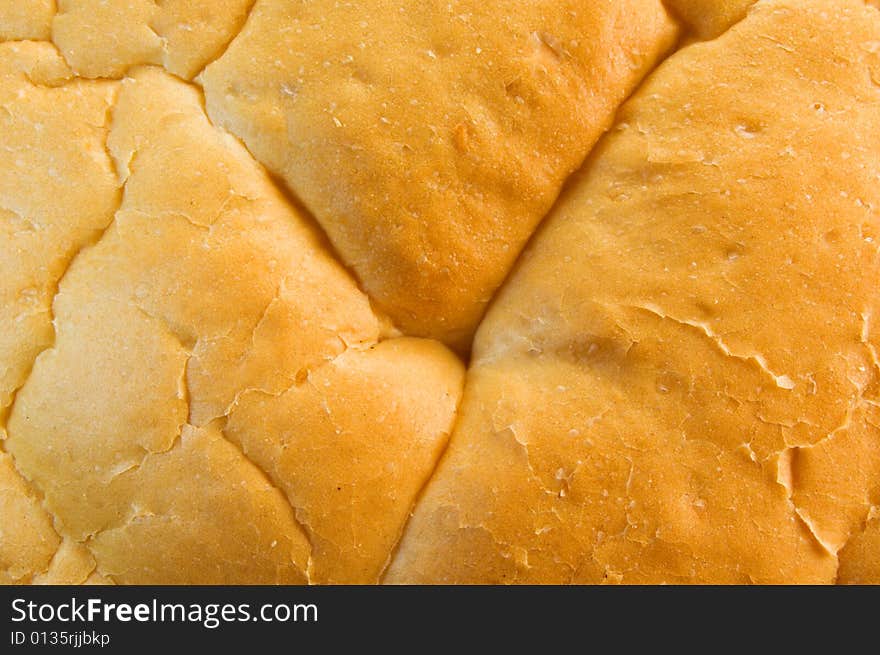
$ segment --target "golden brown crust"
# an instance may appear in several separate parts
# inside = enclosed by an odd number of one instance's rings
[[[837,580],[838,584],[880,584],[880,559],[878,555],[880,551],[880,513],[874,505],[867,515],[863,529],[851,537],[839,554],[839,571]]]
[[[40,500],[14,467],[11,457],[0,450],[0,516],[3,520],[0,526],[0,584],[28,583],[48,569],[61,540],[53,528],[51,518],[41,507]]]
[[[121,83],[100,160],[114,164],[123,193],[110,226],[72,259],[53,298],[54,340],[38,357],[10,412],[4,446],[18,469],[40,490],[65,542],[84,545],[96,562],[97,579],[128,583],[298,583],[307,581],[314,567],[317,578],[374,581],[391,551],[416,492],[433,466],[452,424],[463,373],[461,364],[439,345],[396,339],[380,343],[383,328],[368,301],[240,145],[207,122],[198,92],[154,68],[143,68]],[[225,437],[226,422],[245,410],[254,394],[277,395],[280,407],[299,406],[303,444],[322,439],[321,460],[291,465],[250,459],[251,427],[236,425],[241,441]],[[389,501],[369,521],[370,540],[336,538],[359,524],[345,513],[321,517],[320,531],[334,547],[326,552],[312,543],[311,528],[299,520],[290,491],[324,478],[348,485],[369,499],[380,484]],[[378,398],[363,398],[368,388],[385,391],[381,398],[399,407],[385,426],[371,427]],[[339,421],[350,426],[344,434],[311,432],[331,406]],[[90,575],[78,561],[65,556],[49,573],[57,578]],[[285,405],[301,381],[326,380],[330,388],[316,387],[304,399]],[[399,383],[408,368],[419,375],[420,387]],[[274,466],[285,470],[284,489],[274,483]],[[38,152],[63,164],[49,143]],[[400,465],[402,473],[382,478],[375,473]],[[306,497],[305,507],[316,514],[325,508]],[[289,438],[290,424],[277,437]]]
[[[463,377],[462,365],[436,342],[413,339],[391,339],[367,351],[349,350],[309,375],[306,380],[276,396],[255,390],[239,396],[225,433],[280,485],[297,509],[297,517],[308,530],[313,546],[312,582],[322,583],[376,583],[399,537],[419,490],[427,480],[446,444]]]
[[[502,582],[573,583],[880,583],[880,360],[878,356],[880,23],[877,0],[669,0],[494,2],[293,2],[278,0],[72,0],[1,2],[0,67],[0,584]],[[597,137],[613,123],[521,257],[517,254]],[[464,395],[464,366],[439,340],[465,352],[488,299],[493,308],[479,327]],[[678,52],[653,71],[679,34]]]
[[[876,80],[880,14],[861,2],[778,1],[758,3],[746,19],[715,41],[686,47],[663,64],[620,113],[617,128],[601,144],[550,218],[480,328],[460,418],[447,455],[418,508],[388,577],[391,581],[521,582],[833,582],[837,553],[863,522],[880,487],[877,376],[877,216],[880,194],[877,148],[866,136],[880,132]]]
[[[92,584],[101,576],[96,573],[96,560],[87,547],[82,544],[65,539],[61,541],[46,570],[32,579],[32,584],[57,585],[69,585]]]
[[[264,0],[256,4],[245,27],[222,57],[202,74],[211,118],[242,138],[256,157],[282,178],[315,215],[345,262],[356,272],[367,291],[406,333],[437,338],[466,351],[478,319],[533,229],[552,204],[566,176],[576,168],[611,119],[615,108],[672,42],[677,31],[658,0],[601,1],[589,4],[561,1],[487,3],[469,0],[400,3],[382,0],[362,5],[342,5],[330,0],[306,3]]]

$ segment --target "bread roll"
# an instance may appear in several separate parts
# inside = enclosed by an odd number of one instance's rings
[[[350,582],[375,582],[399,535],[415,497],[431,470],[447,438],[461,386],[462,365],[438,343],[394,337],[341,267],[328,256],[319,237],[288,204],[238,143],[208,124],[198,92],[154,68],[144,68],[117,85],[106,150],[91,153],[109,170],[114,168],[124,192],[110,224],[91,247],[83,247],[63,274],[51,308],[55,334],[16,395],[3,442],[21,476],[40,492],[57,534],[44,537],[54,547],[59,537],[87,547],[99,575],[120,583],[267,583],[342,580]],[[54,149],[60,142],[33,149],[56,162],[60,179],[70,181],[82,173],[76,160],[69,168]],[[258,431],[260,423],[287,411],[297,418],[270,432]],[[48,564],[44,554],[30,565],[30,575],[39,577]],[[45,56],[47,49],[35,45],[17,53],[21,58]],[[262,403],[272,405],[247,424],[241,419]],[[293,461],[284,454],[290,442],[297,445]],[[35,104],[26,94],[17,102],[27,109]],[[108,83],[82,82],[102,90]]]
[[[861,529],[880,496],[878,239],[880,172],[876,136],[880,131],[879,13],[859,1],[776,0],[757,4],[746,19],[716,40],[687,47],[665,61],[619,113],[617,128],[600,145],[549,218],[481,326],[460,415],[449,450],[408,527],[387,580],[397,582],[829,583],[837,578],[838,554]],[[877,550],[854,546],[844,571],[854,579],[879,581],[860,560],[877,557]]]
[[[246,26],[222,57],[208,67],[202,77],[211,119],[241,137],[257,158],[282,179],[316,217],[342,258],[351,266],[372,298],[409,334],[437,338],[466,352],[479,318],[533,229],[552,204],[566,176],[577,167],[611,119],[615,108],[672,42],[677,31],[658,0],[604,0],[587,4],[560,0],[481,2],[473,0],[406,2],[382,0],[359,4],[262,0],[256,4]]]
[[[0,584],[613,583],[880,583],[880,296],[875,288],[880,266],[880,13],[877,0],[682,0],[363,2],[228,0],[0,2]]]

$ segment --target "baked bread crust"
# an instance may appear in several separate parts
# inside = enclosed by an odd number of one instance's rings
[[[678,15],[698,37],[704,39],[716,37],[728,29],[736,22],[743,19],[751,6],[755,4],[756,0],[666,0],[666,5]]]
[[[2,512],[33,515],[46,551],[63,544],[85,546],[98,573],[120,583],[230,583],[371,582],[377,579],[399,535],[415,497],[432,469],[450,431],[463,375],[462,363],[437,343],[393,336],[342,267],[328,255],[320,237],[292,208],[240,144],[208,123],[198,92],[156,68],[133,70],[123,83],[77,82],[56,89],[39,87],[24,76],[8,77],[17,110],[36,113],[42,97],[54,106],[59,125],[97,141],[93,150],[61,136],[25,150],[53,161],[63,185],[81,176],[82,156],[94,157],[108,182],[105,195],[119,206],[99,215],[107,228],[91,240],[45,288],[60,287],[43,313],[51,338],[15,398],[3,443],[23,479],[15,479],[5,456],[3,474],[13,491]],[[44,44],[0,45],[0,61],[19,58],[31,69],[62,64],[52,48]],[[69,115],[58,112],[56,94],[80,92],[82,86],[93,92],[102,128],[82,126],[96,119],[69,102]],[[40,576],[49,563],[42,551],[28,562],[15,562],[17,581]],[[33,271],[12,267],[15,289],[35,287]],[[299,421],[265,433],[257,429],[287,412]],[[53,520],[54,536],[35,505],[36,497]],[[115,93],[111,120],[106,123],[107,94]],[[17,551],[24,536],[2,549]],[[36,136],[22,128],[22,141]]]
[[[255,157],[283,179],[320,223],[338,252],[362,282],[365,289],[405,333],[436,338],[466,352],[479,318],[534,228],[553,203],[566,177],[575,170],[613,117],[614,110],[674,41],[677,30],[658,0],[604,0],[589,4],[557,0],[484,2],[468,0],[403,3],[380,0],[357,6],[328,0],[305,3],[265,0],[256,5],[244,30],[202,76],[210,118],[243,139]]]
[[[877,297],[880,190],[880,12],[876,0],[669,1],[577,2],[370,2],[347,8],[329,1],[227,0],[0,2],[0,247],[0,584],[501,582],[880,583],[880,417]],[[469,370],[447,345],[467,355],[478,323]]]
[[[880,205],[880,172],[874,135],[880,133],[877,80],[880,15],[863,2],[778,1],[757,3],[747,18],[715,41],[686,47],[660,66],[619,114],[617,128],[601,142],[550,217],[480,327],[459,420],[449,450],[408,527],[388,580],[397,582],[442,582],[813,583],[835,581],[838,551],[860,530],[880,497],[878,383],[877,209]],[[845,579],[869,579],[874,565],[849,561],[843,569]],[[864,560],[876,526],[846,552],[855,560]]]

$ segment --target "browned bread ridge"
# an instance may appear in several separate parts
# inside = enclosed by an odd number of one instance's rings
[[[877,291],[880,218],[880,14],[876,0],[634,0],[438,1],[208,0],[0,0],[0,584],[611,583],[880,583],[880,296]]]

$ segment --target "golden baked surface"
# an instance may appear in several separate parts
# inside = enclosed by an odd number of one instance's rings
[[[880,583],[880,9],[874,0],[555,0],[517,1],[143,0],[0,1],[0,584],[505,583]]]

